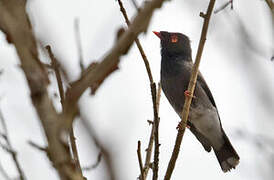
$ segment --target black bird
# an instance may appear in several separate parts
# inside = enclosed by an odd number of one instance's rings
[[[223,129],[214,99],[201,73],[199,71],[196,87],[194,91],[194,97],[191,104],[189,116],[187,124],[189,126],[190,130],[201,143],[206,151],[209,152],[213,149],[223,172],[227,172],[236,167],[239,163],[239,157],[237,153],[234,149]],[[161,82],[162,88],[168,100],[176,112],[180,116],[184,103],[190,78],[193,65],[191,48],[189,39],[186,35],[179,33],[173,33],[162,31],[153,33],[161,39]]]

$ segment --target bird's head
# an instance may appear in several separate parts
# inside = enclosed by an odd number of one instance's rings
[[[190,42],[189,38],[185,35],[184,34],[171,32],[163,31],[157,32],[153,31],[154,34],[160,38],[161,42],[161,51],[162,55],[174,57],[179,56],[190,57],[191,60],[191,49]]]

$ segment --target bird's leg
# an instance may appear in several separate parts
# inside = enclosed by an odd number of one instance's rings
[[[176,128],[178,130],[182,130],[183,128],[183,122],[179,122]],[[189,130],[190,128],[190,126],[186,124],[186,126]]]
[[[196,96],[192,95],[191,96],[191,92],[187,90],[185,90],[184,93],[184,95],[189,97],[196,98]]]

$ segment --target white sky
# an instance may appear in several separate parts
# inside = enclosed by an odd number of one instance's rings
[[[236,180],[249,179],[253,180],[264,179],[271,179],[271,172],[274,168],[270,166],[266,153],[262,150],[257,148],[248,139],[240,138],[235,135],[235,130],[247,131],[252,133],[273,136],[273,121],[274,95],[274,64],[270,61],[273,32],[269,25],[268,10],[264,1],[252,0],[234,1],[234,11],[226,10],[217,14],[212,17],[200,68],[211,90],[216,101],[224,128],[241,158],[239,166],[231,172],[224,174],[221,170],[213,152],[207,153],[192,134],[188,130],[184,137],[181,150],[172,179],[200,179],[205,177],[209,179],[232,179]],[[94,97],[90,97],[87,91],[80,102],[84,112],[88,116],[98,135],[111,150],[114,158],[115,167],[121,180],[136,179],[139,173],[136,151],[138,139],[142,141],[142,151],[143,155],[149,138],[150,128],[146,121],[153,118],[151,98],[148,78],[140,54],[134,44],[128,55],[122,57],[119,70],[111,75],[99,89]],[[41,41],[43,46],[50,44],[55,54],[62,62],[68,70],[71,80],[79,77],[78,55],[75,40],[73,25],[75,17],[80,18],[80,26],[85,66],[95,60],[100,60],[113,45],[117,29],[125,24],[117,2],[104,0],[99,1],[83,0],[79,1],[65,0],[33,0],[28,2],[28,9],[37,38]],[[0,105],[6,119],[12,143],[18,153],[19,160],[28,179],[51,180],[58,179],[57,175],[44,154],[34,149],[27,144],[28,139],[44,146],[45,142],[35,111],[30,101],[28,88],[22,72],[18,66],[19,62],[13,46],[7,44],[4,35],[0,32],[0,68],[5,70],[0,77]],[[163,8],[155,13],[146,35],[141,35],[140,39],[150,63],[155,82],[159,82],[160,68],[160,47],[158,38],[150,31],[164,30],[181,32],[189,36],[192,42],[193,57],[195,57],[202,25],[202,19],[198,16],[200,11],[206,11],[208,1],[199,0],[187,1],[172,0],[165,3]],[[179,119],[162,93],[160,109],[160,161],[159,176],[163,177],[171,154],[177,132],[176,127]],[[245,56],[238,51],[242,42],[233,25],[236,16],[240,16],[246,26],[251,37],[262,46],[262,53],[258,55],[250,55],[253,59],[242,60]],[[76,134],[79,147],[81,164],[85,166],[92,164],[96,161],[98,151],[83,131],[83,127],[76,121]],[[11,159],[4,151],[0,150],[0,162],[11,176],[15,177],[16,172]],[[106,179],[104,172],[104,165],[102,162],[97,169],[84,173],[88,179]],[[136,13],[130,1],[124,0],[124,5],[131,17]],[[49,89],[51,93],[56,92],[56,82],[52,77],[52,85]],[[263,86],[250,81],[256,77]],[[270,102],[265,106],[266,102],[261,99],[264,94]],[[215,7],[218,7],[226,1],[220,0]],[[256,91],[266,87],[262,95]],[[48,62],[45,56],[41,56],[42,61]],[[60,108],[57,98],[55,107]],[[254,66],[246,67],[247,63]]]

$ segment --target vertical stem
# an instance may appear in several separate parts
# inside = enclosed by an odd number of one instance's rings
[[[200,13],[200,16],[204,18],[204,22],[202,30],[201,36],[197,53],[190,80],[188,87],[188,91],[189,91],[191,95],[186,97],[181,117],[182,117],[182,119],[180,123],[180,128],[177,135],[175,144],[171,158],[169,162],[167,170],[164,178],[165,180],[169,180],[170,179],[175,166],[176,161],[179,153],[180,147],[185,130],[185,129],[187,122],[190,107],[195,87],[198,74],[198,70],[201,59],[202,54],[206,38],[209,22],[215,2],[215,0],[210,0],[208,8],[206,14]]]
[[[156,101],[157,97],[156,90],[156,86],[154,82],[151,87],[152,98],[154,103],[153,103],[154,115],[154,158],[153,175],[153,180],[157,180],[158,178],[158,173],[159,155],[159,123],[159,119],[158,114]]]
[[[158,130],[159,124],[159,120],[157,108],[156,97],[157,96],[156,91],[156,86],[154,80],[153,82],[153,77],[151,71],[149,62],[146,56],[142,46],[138,38],[136,38],[135,41],[141,55],[146,68],[147,74],[150,82],[152,99],[154,116],[154,121],[153,126],[151,132],[150,140],[154,138],[155,147],[154,148],[154,163],[153,176],[153,180],[156,180],[158,177],[158,172],[159,154],[159,140],[158,136],[159,132]],[[119,6],[120,6],[120,10],[122,13],[125,19],[127,25],[130,26],[130,22],[126,12],[125,8],[124,8],[121,0],[118,0]],[[145,168],[146,173],[145,177],[146,177],[148,169],[148,166],[146,166],[150,163],[151,151],[147,151],[146,161]],[[149,146],[152,150],[152,141],[150,141]]]
[[[142,142],[138,141],[138,145],[137,150],[138,159],[140,171],[141,176],[140,180],[144,180],[144,176],[143,169],[144,171],[143,166],[141,152],[141,143]]]

